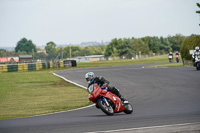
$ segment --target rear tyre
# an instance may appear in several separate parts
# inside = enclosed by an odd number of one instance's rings
[[[102,100],[101,99],[98,103],[98,105],[103,112],[108,115],[113,115],[114,113],[114,111],[111,105],[109,103],[109,106],[107,106],[106,102]]]
[[[196,63],[196,70],[200,70],[200,68],[199,63]]]
[[[126,109],[125,108],[124,113],[129,114],[131,114],[133,111],[132,105],[129,103],[128,103],[124,105]]]

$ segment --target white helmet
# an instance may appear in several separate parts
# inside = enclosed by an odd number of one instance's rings
[[[199,46],[196,46],[195,49],[198,53],[199,50]]]
[[[95,77],[95,74],[93,72],[89,72],[85,74],[86,82],[87,80],[88,84],[92,83]]]

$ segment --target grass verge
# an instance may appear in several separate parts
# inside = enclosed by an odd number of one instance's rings
[[[155,63],[164,63],[169,62],[168,59],[168,55],[160,55],[162,56],[157,56],[146,58],[131,60],[132,59],[120,60],[104,61],[90,62],[78,63],[78,68],[91,67],[96,67],[111,66],[129,65],[140,64]]]
[[[172,64],[167,64],[157,65],[147,66],[150,67],[183,67],[183,63],[174,63]]]
[[[90,104],[88,100],[88,95],[87,91],[83,89],[73,85],[53,75],[48,71],[36,71],[32,72],[23,72],[1,73],[0,76],[0,119],[23,117],[36,115],[49,113],[72,109],[82,107]]]

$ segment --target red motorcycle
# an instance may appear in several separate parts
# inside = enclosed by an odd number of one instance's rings
[[[179,63],[179,55],[176,55],[176,62]]]
[[[123,112],[127,114],[131,114],[133,111],[132,105],[127,101],[123,102],[120,99],[120,98],[111,92],[106,88],[102,88],[97,85],[99,84],[93,84],[88,88],[89,96],[89,100],[97,104],[97,108],[98,106],[105,114],[109,115],[113,115],[115,113]]]

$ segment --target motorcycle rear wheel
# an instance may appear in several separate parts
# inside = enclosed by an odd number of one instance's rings
[[[124,113],[129,114],[131,114],[133,112],[133,108],[131,104],[129,103],[127,104],[125,104],[126,110],[125,108]]]
[[[105,101],[101,100],[99,102],[98,100],[98,105],[105,114],[109,115],[113,115],[114,113],[114,111],[111,105],[109,103],[109,106],[107,106]]]
[[[200,65],[198,61],[196,64],[196,70],[200,70]]]

